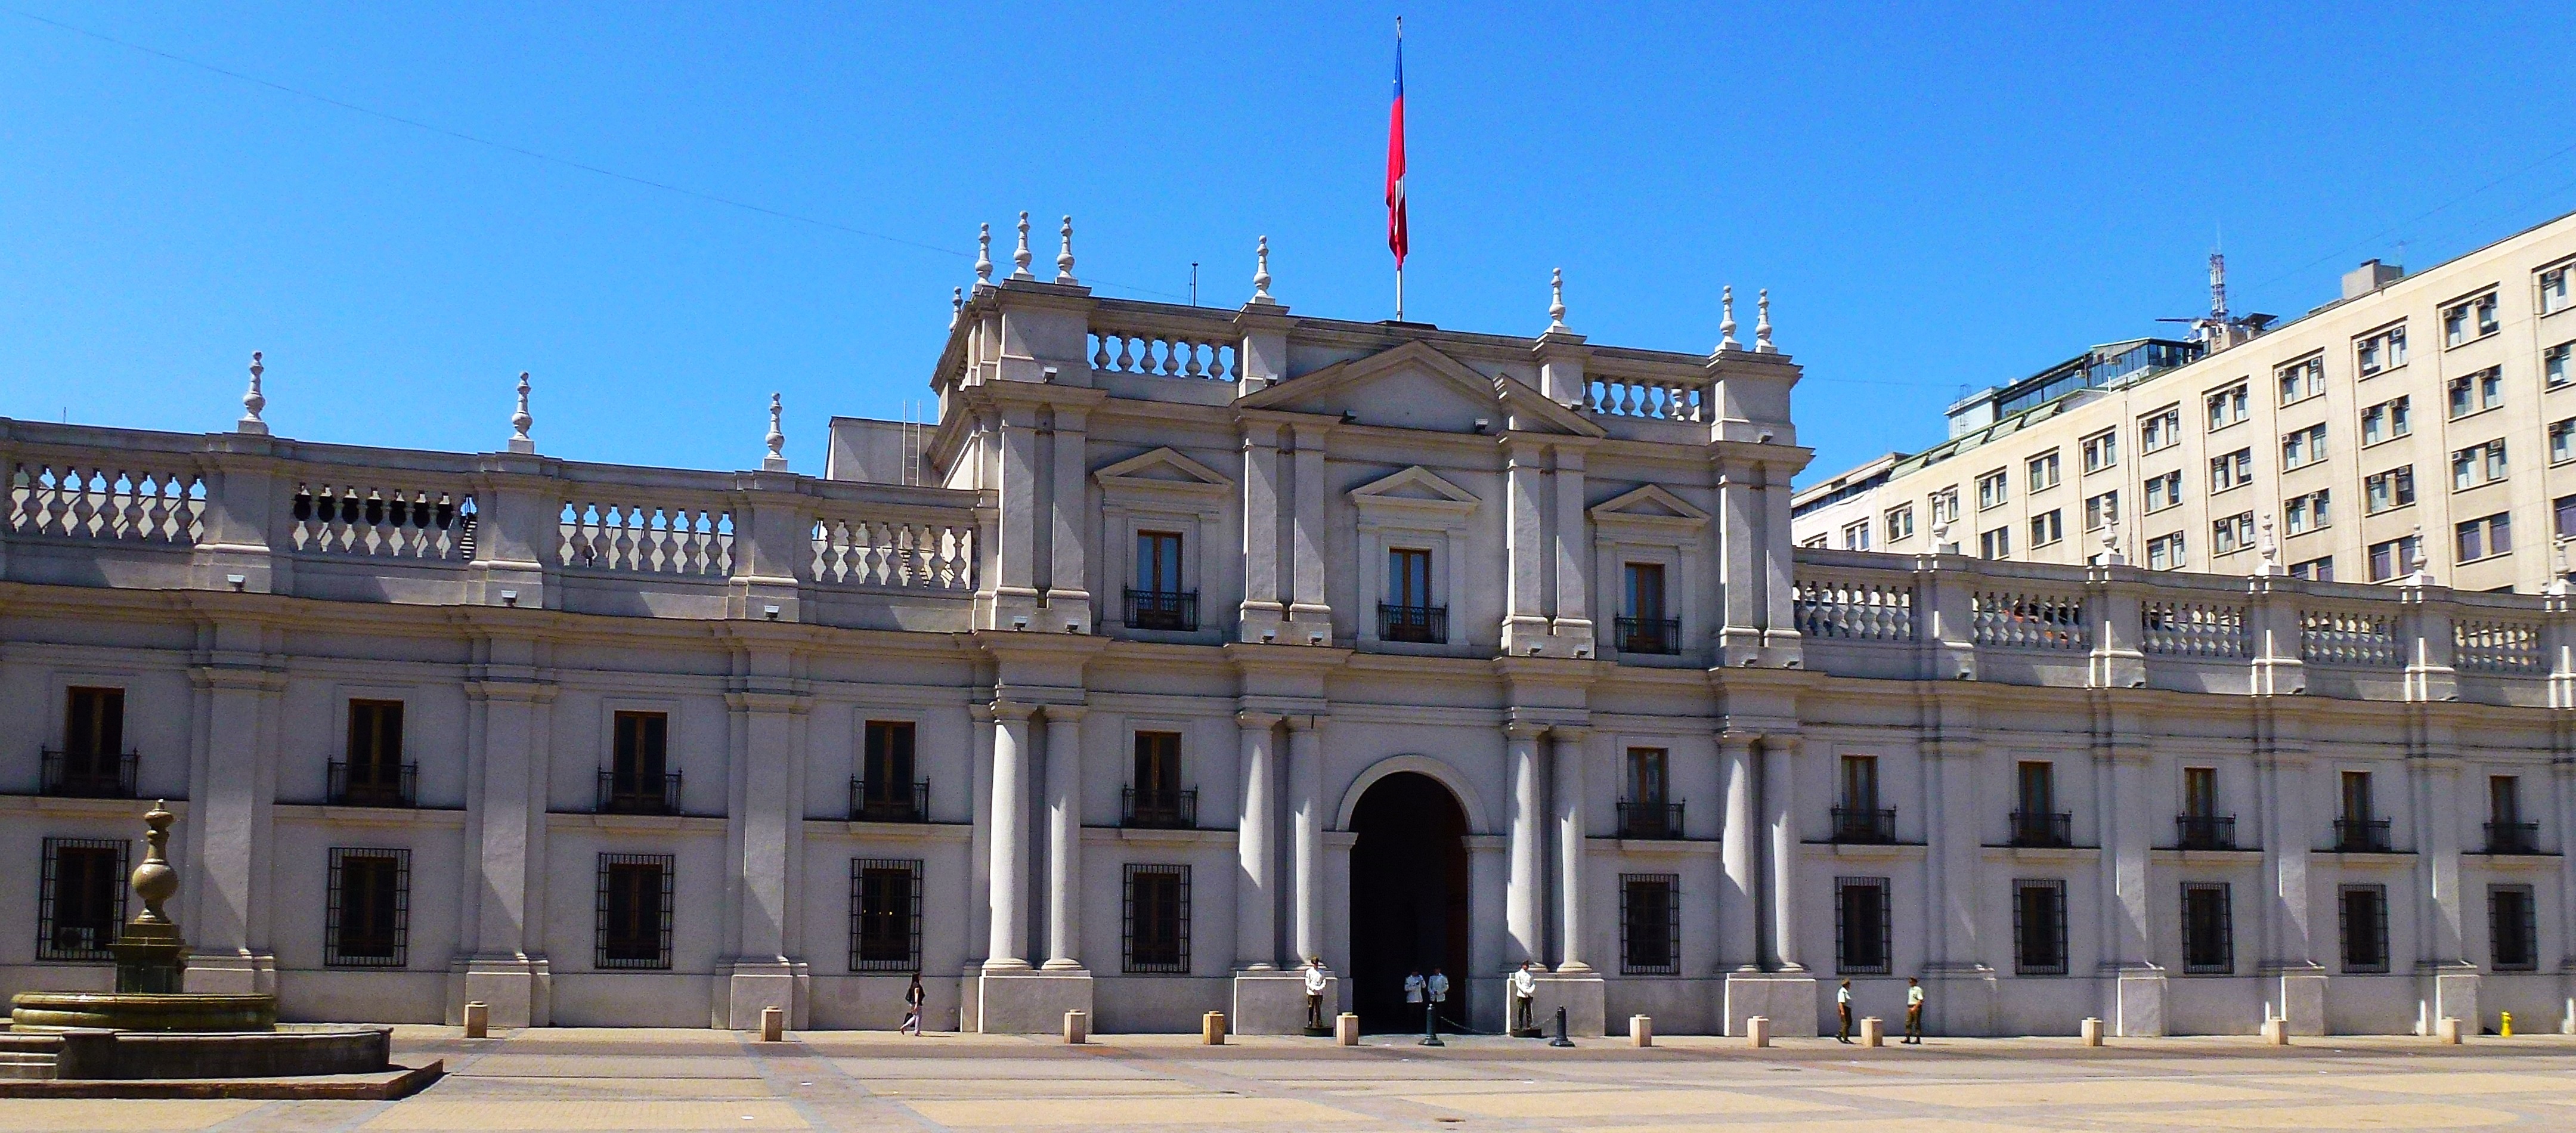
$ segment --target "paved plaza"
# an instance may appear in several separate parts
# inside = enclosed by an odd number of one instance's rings
[[[159,1131],[772,1130],[1104,1129],[1725,1131],[1732,1133],[1813,1133],[1863,1128],[1882,1133],[2001,1130],[2565,1128],[2576,1108],[2576,1041],[2556,1036],[2481,1039],[2453,1049],[2410,1038],[2316,1039],[2283,1051],[2243,1039],[2139,1040],[2087,1051],[2070,1039],[1936,1040],[1926,1047],[1846,1048],[1830,1040],[1791,1040],[1759,1053],[1728,1040],[1675,1036],[1645,1051],[1598,1039],[1566,1052],[1526,1040],[1466,1036],[1437,1051],[1388,1035],[1347,1050],[1321,1040],[1253,1038],[1210,1049],[1189,1036],[1107,1036],[1078,1049],[1034,1038],[823,1031],[764,1046],[733,1034],[700,1030],[529,1030],[469,1043],[449,1028],[407,1027],[398,1031],[397,1061],[445,1058],[449,1076],[404,1102],[0,1100],[0,1129]]]

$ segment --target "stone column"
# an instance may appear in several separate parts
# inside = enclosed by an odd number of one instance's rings
[[[1333,634],[1325,581],[1325,556],[1328,539],[1324,435],[1329,426],[1301,422],[1295,427],[1294,480],[1295,497],[1292,525],[1289,618],[1296,623],[1294,639],[1303,643],[1311,634],[1322,633],[1328,642]]]
[[[1514,723],[1506,726],[1508,791],[1508,861],[1505,894],[1507,947],[1506,964],[1543,959],[1542,868],[1544,841],[1537,745],[1545,727],[1536,724]]]
[[[2263,852],[2268,886],[2263,912],[2265,948],[2264,971],[2279,973],[2282,983],[2277,1007],[2294,1035],[2324,1034],[2325,969],[2317,957],[2312,926],[2311,849],[2319,829],[2308,813],[2308,759],[2305,749],[2272,741],[2257,749],[2257,818],[2252,830]]]
[[[1322,874],[1322,841],[1326,820],[1322,781],[1321,729],[1324,716],[1289,716],[1290,740],[1288,778],[1293,821],[1293,897],[1292,938],[1297,961],[1323,955],[1323,904],[1326,888]]]
[[[467,707],[464,853],[458,950],[450,960],[446,1019],[452,1025],[460,1021],[465,1001],[486,1002],[492,1026],[545,1026],[550,1024],[550,965],[544,953],[541,929],[544,914],[551,710],[555,687],[530,666],[533,644],[524,640],[488,639],[474,643],[484,662],[471,668],[465,689]]]
[[[1273,728],[1281,718],[1274,714],[1246,710],[1238,713],[1241,782],[1237,842],[1239,868],[1235,888],[1236,969],[1266,971],[1276,967],[1276,808],[1273,786],[1275,772]]]
[[[1028,813],[1030,723],[1035,709],[1027,705],[997,701],[991,706],[994,719],[988,946],[983,968],[988,972],[1026,970],[1027,927]]]
[[[1797,899],[1799,892],[1797,861],[1799,850],[1794,764],[1801,738],[1793,734],[1767,734],[1762,737],[1762,773],[1761,790],[1769,838],[1768,878],[1771,927],[1769,949],[1777,971],[1802,972],[1807,970],[1800,957]]]
[[[1051,527],[1046,629],[1052,632],[1089,632],[1093,624],[1091,601],[1087,588],[1086,550],[1089,544],[1085,531],[1090,513],[1087,503],[1087,416],[1081,409],[1060,404],[1053,407],[1052,468],[1049,497]]]
[[[1029,618],[1034,626],[1038,604],[1036,537],[1045,518],[1038,504],[1039,468],[1035,408],[1013,403],[996,409],[1002,474],[998,482],[999,517],[994,527],[994,546],[990,554],[994,580],[991,587],[990,628],[1009,629],[1018,618]]]
[[[2146,785],[2150,754],[2144,747],[2123,745],[2097,749],[2097,772],[2109,776],[2109,805],[2101,816],[2104,830],[2105,920],[2103,943],[2109,968],[2117,972],[2114,1030],[2121,1037],[2151,1037],[2164,1035],[2165,972],[2153,963],[2152,899],[2149,891],[2153,832]]]
[[[1716,900],[1719,969],[1759,970],[1761,950],[1758,940],[1759,846],[1754,777],[1753,734],[1727,730],[1718,736],[1720,781],[1724,808],[1720,848],[1722,877]]]
[[[969,863],[965,879],[964,906],[969,916],[966,937],[970,972],[979,969],[989,941],[991,917],[990,855],[993,826],[992,793],[996,729],[994,712],[988,703],[977,703],[969,706],[972,748],[967,769],[971,824],[969,840]]]
[[[1046,730],[1047,900],[1048,957],[1042,968],[1051,971],[1079,971],[1084,967],[1080,961],[1082,877],[1081,864],[1081,720],[1087,709],[1081,706],[1049,705],[1044,710]],[[997,804],[997,814],[1006,812]]]
[[[274,993],[276,981],[275,961],[268,944],[277,697],[284,683],[260,651],[262,630],[251,625],[217,624],[215,660],[192,673],[197,692],[195,737],[184,831],[191,851],[180,862],[190,879],[182,890],[195,923],[184,925],[191,951],[184,979],[187,992]]]
[[[1544,446],[1532,440],[1515,439],[1507,441],[1505,617],[1501,632],[1501,650],[1510,655],[1526,655],[1544,649],[1549,640],[1544,593],[1546,575],[1551,559],[1544,540]]]
[[[806,966],[792,958],[794,875],[801,844],[804,698],[781,691],[743,691],[727,696],[741,742],[735,753],[741,762],[738,774],[729,778],[730,848],[737,854],[732,955],[720,966],[722,1003],[711,1015],[729,1030],[756,1030],[765,1007],[781,1007],[789,1026],[805,1027],[808,979]],[[754,662],[782,659],[756,656]]]
[[[1555,598],[1550,632],[1556,637],[1558,649],[1568,656],[1589,656],[1595,647],[1596,623],[1590,616],[1588,599],[1592,544],[1586,524],[1585,450],[1570,444],[1554,445],[1552,549]],[[1604,603],[1615,607],[1615,597]]]
[[[1761,616],[1761,541],[1762,503],[1750,467],[1721,465],[1719,471],[1717,538],[1719,553],[1717,576],[1720,588],[1718,645],[1720,665],[1735,668],[1757,657],[1762,643]]]
[[[1240,637],[1247,642],[1259,642],[1265,634],[1279,634],[1285,613],[1279,560],[1280,528],[1278,425],[1269,421],[1247,420],[1244,424],[1242,483],[1244,579],[1244,596],[1239,608]]]
[[[2459,1017],[2475,1028],[2480,1015],[2478,966],[2467,957],[2465,923],[2471,907],[2462,889],[2461,862],[2462,848],[2460,780],[2463,763],[2455,754],[2417,754],[2410,759],[2418,879],[2421,969],[2432,974],[2432,996],[2425,1006],[2426,1026],[2442,1017]]]
[[[1589,974],[1592,970],[1585,957],[1584,937],[1591,923],[1586,914],[1586,855],[1588,830],[1586,768],[1587,730],[1559,725],[1550,729],[1554,775],[1553,798],[1559,871],[1556,881],[1559,919],[1559,972]]]

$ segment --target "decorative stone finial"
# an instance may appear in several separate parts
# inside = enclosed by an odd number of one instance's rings
[[[2407,586],[2424,587],[2438,585],[2429,570],[2422,537],[2422,527],[2419,522],[2411,527],[2408,542],[2410,548],[2409,575],[2405,582]]]
[[[166,845],[175,815],[166,809],[166,801],[156,801],[154,807],[143,816],[147,827],[147,851],[144,861],[135,868],[130,877],[131,890],[143,902],[143,910],[131,919],[131,924],[169,926],[174,924],[162,907],[175,894],[179,886],[178,876],[166,860]]]
[[[1562,291],[1562,268],[1554,268],[1551,274],[1551,304],[1548,311],[1551,322],[1548,329],[1552,332],[1560,332],[1569,330],[1564,321],[1566,311]]]
[[[1268,267],[1268,251],[1267,236],[1259,237],[1257,248],[1257,270],[1253,280],[1256,291],[1251,302],[1258,304],[1272,304],[1276,302],[1268,290],[1272,280]]]
[[[1945,553],[1944,549],[1950,529],[1950,522],[1945,519],[1938,519],[1930,526],[1930,531],[1933,541],[1933,552],[1938,553]]]
[[[953,289],[952,302],[952,320],[949,326],[953,329],[962,319],[962,314],[964,303],[962,287]]]
[[[2107,565],[2124,565],[2126,561],[2125,556],[2120,547],[2117,519],[2107,519],[2101,540],[2103,548],[2103,562]]]
[[[1073,271],[1075,260],[1071,247],[1072,231],[1072,219],[1067,215],[1062,218],[1060,233],[1061,242],[1060,252],[1056,260],[1058,272],[1055,282],[1061,284],[1075,284],[1077,281]]]
[[[1772,328],[1769,316],[1769,302],[1767,288],[1759,290],[1757,302],[1756,351],[1760,353],[1776,353],[1777,349],[1772,340]]]
[[[1028,269],[1033,259],[1028,240],[1030,231],[1029,214],[1021,210],[1017,226],[1018,240],[1014,256],[1015,270],[1009,278],[1020,280],[1034,279],[1033,275]]]
[[[2545,589],[2543,593],[2555,596],[2566,596],[2576,593],[2576,583],[2571,583],[2569,576],[2570,570],[2568,549],[2571,542],[2576,542],[2576,538],[2561,534],[2554,538],[2554,557],[2555,567],[2552,580]]]
[[[531,386],[529,373],[524,371],[519,376],[516,389],[517,397],[516,408],[510,420],[515,432],[508,444],[508,450],[513,453],[533,454],[536,450],[529,432],[533,422],[529,400]]]
[[[1732,290],[1730,285],[1722,288],[1721,304],[1722,302],[1721,341],[1718,348],[1722,351],[1742,348],[1735,336],[1737,327],[1732,308]]]
[[[2256,572],[2260,576],[2279,576],[2287,573],[2279,561],[2279,545],[2275,534],[2272,516],[2267,513],[2258,518],[2257,546],[2260,560]]]
[[[262,389],[262,376],[264,369],[261,352],[254,351],[248,370],[249,380],[247,390],[242,399],[246,414],[237,422],[237,431],[246,434],[267,434],[270,430],[260,416],[267,402]]]
[[[974,271],[980,285],[989,283],[994,267],[989,254],[991,239],[989,222],[979,225],[978,253]]]
[[[782,430],[782,402],[780,393],[774,392],[769,405],[769,428],[765,438],[768,450],[762,465],[764,471],[787,471],[789,463],[783,452],[785,437]]]

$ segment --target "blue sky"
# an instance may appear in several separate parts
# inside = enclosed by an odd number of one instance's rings
[[[534,371],[540,449],[569,458],[731,469],[757,464],[769,392],[785,393],[791,459],[819,473],[827,415],[902,416],[922,396],[979,223],[1035,213],[1049,258],[1054,217],[1075,214],[1080,276],[1108,296],[1180,298],[1198,260],[1203,302],[1232,306],[1248,295],[1255,237],[1271,236],[1276,295],[1302,313],[1364,319],[1392,314],[1380,198],[1393,7],[997,5],[106,5],[0,0],[0,415],[194,431],[230,426],[250,350],[266,351],[272,425],[303,439],[476,451],[502,444],[515,374]],[[1780,344],[1808,367],[1796,411],[1818,475],[1941,438],[1940,409],[1959,395],[2206,308],[2203,259],[2222,230],[2239,309],[2294,315],[2332,297],[2339,272],[2374,254],[2423,266],[2576,207],[2576,26],[2562,5],[2239,5],[1779,7],[1406,5],[1412,242],[1407,314],[1448,327],[1529,334],[1544,328],[1548,269],[1565,269],[1571,324],[1598,342],[1704,352],[1716,341],[1718,286],[1772,289]],[[277,90],[261,81],[558,159],[542,160]],[[571,162],[821,222],[804,223],[573,167]]]

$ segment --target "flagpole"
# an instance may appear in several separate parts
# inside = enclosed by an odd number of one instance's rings
[[[1391,250],[1395,252],[1395,322],[1404,321],[1403,263],[1410,239],[1405,234],[1403,178],[1404,162],[1404,142],[1402,128],[1403,93],[1402,70],[1402,17],[1395,17],[1396,61],[1394,115],[1390,135],[1390,169],[1393,193],[1388,203],[1392,211]]]

